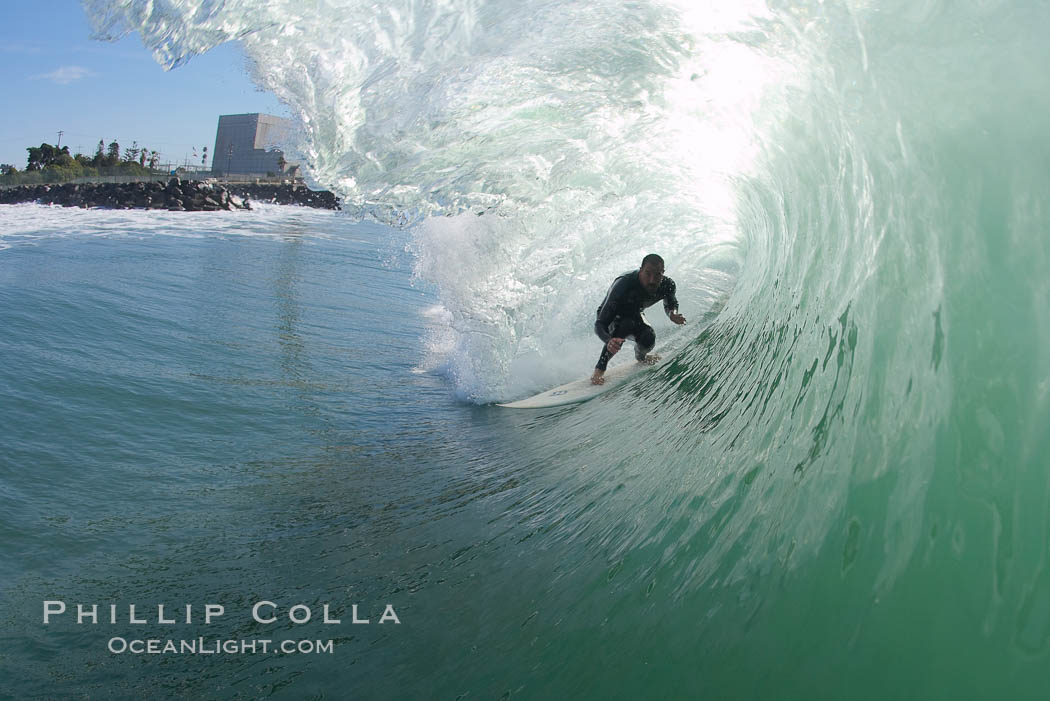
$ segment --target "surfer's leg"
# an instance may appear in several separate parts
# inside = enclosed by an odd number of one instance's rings
[[[654,329],[641,319],[633,319],[626,322],[630,324],[630,329],[619,329],[624,336],[631,336],[635,342],[635,351],[636,359],[640,362],[647,362],[649,359],[649,352],[654,349],[656,337]]]
[[[655,347],[655,333],[653,329],[647,325],[643,324],[643,329],[638,332],[635,337],[636,345],[635,351],[637,360],[641,361],[645,360],[650,351]]]

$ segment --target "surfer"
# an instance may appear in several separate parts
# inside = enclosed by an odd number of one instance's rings
[[[642,311],[662,299],[665,312],[673,323],[680,325],[686,322],[685,317],[678,313],[678,302],[675,296],[676,286],[672,279],[664,276],[664,261],[658,254],[649,254],[644,257],[639,270],[626,273],[616,278],[598,309],[594,331],[605,344],[591,379],[592,384],[603,384],[608,361],[620,350],[625,339],[629,337],[634,339],[636,359],[641,363],[655,364],[660,356],[649,354],[655,345],[655,331],[646,323]]]

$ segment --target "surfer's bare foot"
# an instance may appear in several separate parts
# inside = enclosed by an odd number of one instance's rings
[[[638,359],[638,362],[649,365],[654,365],[661,360],[661,356],[656,354],[648,354],[642,359]]]
[[[591,383],[594,385],[601,385],[605,383],[604,375],[604,371],[598,370],[596,369],[593,374],[591,378]]]

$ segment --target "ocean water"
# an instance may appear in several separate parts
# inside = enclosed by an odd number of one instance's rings
[[[137,31],[162,63],[176,65],[228,39],[241,41],[253,79],[285,101],[301,126],[291,145],[317,182],[345,198],[345,214],[274,208],[216,216],[74,211],[26,205],[0,209],[0,451],[3,690],[14,696],[478,698],[1045,698],[1050,657],[1050,436],[1050,293],[1046,193],[1050,191],[1049,8],[1042,3],[836,2],[785,3],[559,2],[120,2],[84,3],[103,36]],[[595,401],[554,410],[518,413],[492,406],[589,373],[600,347],[589,327],[610,280],[653,251],[663,254],[689,324],[680,328],[650,314],[668,363]],[[330,654],[112,654],[112,637],[333,640]],[[44,600],[175,609],[194,606],[190,624],[41,622]],[[257,623],[249,612],[260,600],[278,604],[278,622]],[[224,604],[227,613],[209,625],[199,618],[206,603]],[[311,621],[295,625],[286,614],[297,603],[311,607]],[[341,625],[322,622],[326,602]]]

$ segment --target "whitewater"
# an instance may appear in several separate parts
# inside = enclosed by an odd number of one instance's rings
[[[236,478],[213,465],[205,446],[223,441],[202,423],[195,453],[157,462],[172,485],[214,474],[230,498],[208,494],[207,504],[235,513],[221,541],[200,547],[151,525],[141,545],[173,549],[160,561],[186,575],[182,585],[140,574],[137,598],[186,600],[189,583],[217,598],[266,596],[268,577],[317,602],[348,589],[405,611],[399,630],[341,632],[354,657],[276,659],[262,684],[250,661],[138,663],[92,683],[142,689],[161,676],[171,694],[296,696],[346,691],[369,697],[680,698],[1037,698],[1043,696],[1050,643],[1050,473],[1050,295],[1046,201],[1050,185],[1049,7],[1029,2],[512,2],[493,0],[366,2],[85,0],[101,38],[135,33],[172,69],[223,42],[238,41],[254,81],[286,104],[299,127],[289,147],[313,181],[343,198],[345,215],[263,213],[210,225],[203,239],[186,237],[175,221],[77,219],[73,229],[113,247],[143,238],[132,260],[154,254],[177,297],[197,300],[194,286],[244,297],[245,321],[213,328],[215,353],[262,328],[273,305],[285,340],[273,349],[275,380],[259,359],[260,385],[208,384],[200,398],[274,391],[225,422],[229,436],[287,429],[265,417],[295,405],[302,423],[271,454],[245,442],[227,456]],[[668,363],[587,405],[517,415],[492,406],[589,374],[600,347],[590,328],[608,284],[652,251],[663,255],[689,323],[683,329],[650,315]],[[175,271],[180,250],[232,241],[275,283],[226,288],[220,273]],[[39,246],[68,246],[68,226],[22,209],[0,240],[0,265]],[[47,666],[53,639],[19,628],[37,646],[17,659],[46,668],[34,684],[69,683],[93,664],[88,639],[68,677]],[[128,597],[103,570],[54,580]],[[260,519],[237,513],[255,479],[268,486]],[[158,306],[143,325],[193,325]],[[26,570],[17,583],[27,602],[45,587]],[[8,271],[5,294],[22,301],[22,279]],[[119,264],[116,248],[104,248],[101,270]],[[342,332],[337,308],[363,338]],[[147,406],[128,423],[156,421]],[[205,376],[223,376],[218,354]],[[182,476],[195,459],[212,465]],[[199,567],[183,573],[176,553]],[[29,336],[8,343],[31,352]],[[181,378],[165,389],[177,402]]]

